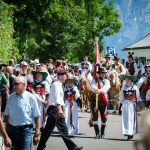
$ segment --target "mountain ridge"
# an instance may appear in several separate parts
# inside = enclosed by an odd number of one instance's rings
[[[148,34],[150,33],[150,1],[148,0],[115,0],[115,7],[120,13],[120,20],[122,23],[122,29],[118,33],[113,36],[107,37],[104,40],[105,44],[105,48],[108,46],[116,47],[116,50],[119,56],[119,57],[124,58],[125,53],[122,51],[124,48],[130,45],[135,43],[143,38]]]

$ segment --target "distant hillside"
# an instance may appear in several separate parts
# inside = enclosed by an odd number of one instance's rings
[[[122,22],[123,26],[120,32],[113,36],[109,37],[105,39],[105,47],[109,46],[113,46],[116,47],[117,51],[119,56],[123,58],[124,53],[120,51],[123,49],[123,48],[131,44],[132,44],[142,38],[147,34],[150,33],[150,0],[115,0],[115,5],[117,10],[119,10],[121,14],[120,19]]]

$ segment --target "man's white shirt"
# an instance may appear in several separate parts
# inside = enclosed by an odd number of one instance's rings
[[[59,80],[54,81],[51,85],[50,96],[49,100],[49,104],[55,106],[58,104],[61,104],[59,105],[64,106],[64,93],[63,89],[62,84]]]

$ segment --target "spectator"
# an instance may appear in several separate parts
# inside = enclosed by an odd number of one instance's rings
[[[14,92],[9,96],[6,107],[5,111],[6,119],[6,125],[7,131],[9,136],[12,141],[12,149],[15,150],[31,150],[32,140],[33,123],[35,122],[35,134],[33,138],[33,143],[36,145],[38,143],[39,139],[40,117],[40,113],[38,107],[37,101],[35,97],[32,94],[25,90],[26,86],[26,80],[23,76],[19,76],[17,77],[16,77],[13,84],[14,86]]]
[[[9,85],[8,81],[5,76],[1,71],[3,64],[0,64],[0,115],[1,113],[2,99],[2,93],[3,95],[2,91],[3,93],[3,87],[7,92],[8,90]]]

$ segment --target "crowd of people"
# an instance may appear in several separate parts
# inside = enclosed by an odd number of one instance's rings
[[[127,63],[123,59],[121,62],[117,55],[114,56],[106,55],[105,60],[100,64],[92,64],[88,61],[88,57],[86,55],[83,62],[76,64],[69,64],[64,57],[61,58],[54,63],[52,59],[51,59],[41,64],[38,59],[27,61],[21,59],[20,64],[15,64],[13,59],[9,60],[9,64],[4,64],[2,60],[0,60],[0,106],[1,110],[0,125],[2,136],[3,136],[5,145],[13,150],[32,150],[32,140],[34,145],[38,145],[37,150],[43,150],[46,148],[46,144],[56,125],[64,142],[69,150],[80,150],[84,148],[76,145],[69,137],[80,134],[78,118],[78,111],[82,104],[83,98],[81,97],[82,93],[79,87],[83,74],[86,79],[85,85],[88,82],[90,86],[90,90],[89,105],[91,116],[89,119],[89,123],[90,127],[94,127],[95,135],[96,140],[105,136],[105,131],[107,120],[107,109],[111,102],[110,99],[110,89],[116,89],[116,79],[111,80],[111,75],[114,74],[118,79],[120,83],[119,86],[119,92],[115,104],[119,107],[114,107],[122,117],[122,135],[127,136],[127,140],[132,140],[134,135],[137,133],[137,108],[143,104],[148,110],[150,105],[150,92],[149,88],[150,66],[150,59],[147,59],[147,63],[139,66],[134,59],[133,55],[129,53]],[[101,124],[101,128],[99,128],[98,118],[100,112]],[[94,76],[94,66],[97,66],[96,76]],[[6,126],[6,130],[1,119],[5,120]]]

